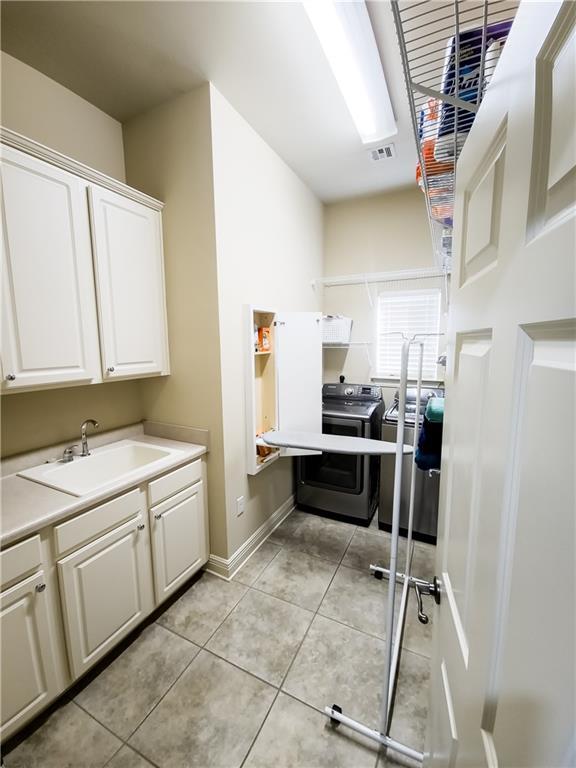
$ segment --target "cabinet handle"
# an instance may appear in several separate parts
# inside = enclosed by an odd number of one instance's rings
[[[35,591],[39,593],[43,592],[46,588],[46,584],[45,583],[41,583],[37,585],[36,584]]]
[[[160,513],[155,514],[154,516],[156,520],[160,520],[162,518],[162,514]]]
[[[107,368],[107,372],[109,373],[113,373],[115,369],[115,367],[113,366],[111,366]]]
[[[138,530],[143,530],[145,529],[145,525],[143,524],[139,524],[137,527]]]
[[[16,378],[17,377],[13,374],[7,374],[6,376],[6,380],[9,381],[14,381]]]

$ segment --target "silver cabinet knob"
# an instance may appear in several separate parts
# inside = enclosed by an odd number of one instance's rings
[[[111,366],[107,368],[107,372],[109,373],[113,373],[115,371],[115,367],[113,366]]]
[[[17,377],[13,374],[7,374],[6,376],[6,380],[9,381],[14,381],[16,378]]]
[[[145,525],[143,524],[139,524],[137,527],[138,530],[143,530],[145,529]]]
[[[156,520],[160,520],[162,518],[162,514],[160,513],[155,514],[154,516]]]
[[[46,585],[45,583],[41,583],[37,585],[36,584],[35,590],[40,593],[44,591],[46,589]]]

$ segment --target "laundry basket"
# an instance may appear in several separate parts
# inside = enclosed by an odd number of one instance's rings
[[[350,341],[352,325],[352,319],[339,315],[324,315],[322,319],[322,342],[325,346],[348,344]]]

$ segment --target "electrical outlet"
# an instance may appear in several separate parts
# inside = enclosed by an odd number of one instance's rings
[[[244,513],[245,509],[245,500],[243,495],[237,498],[236,503],[236,512],[237,516],[241,516]]]

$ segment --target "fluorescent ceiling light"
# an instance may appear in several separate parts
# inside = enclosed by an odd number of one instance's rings
[[[397,127],[373,31],[364,0],[336,2],[332,0],[303,0],[303,4],[318,37],[344,99],[363,143],[367,144],[374,143],[397,133]]]

